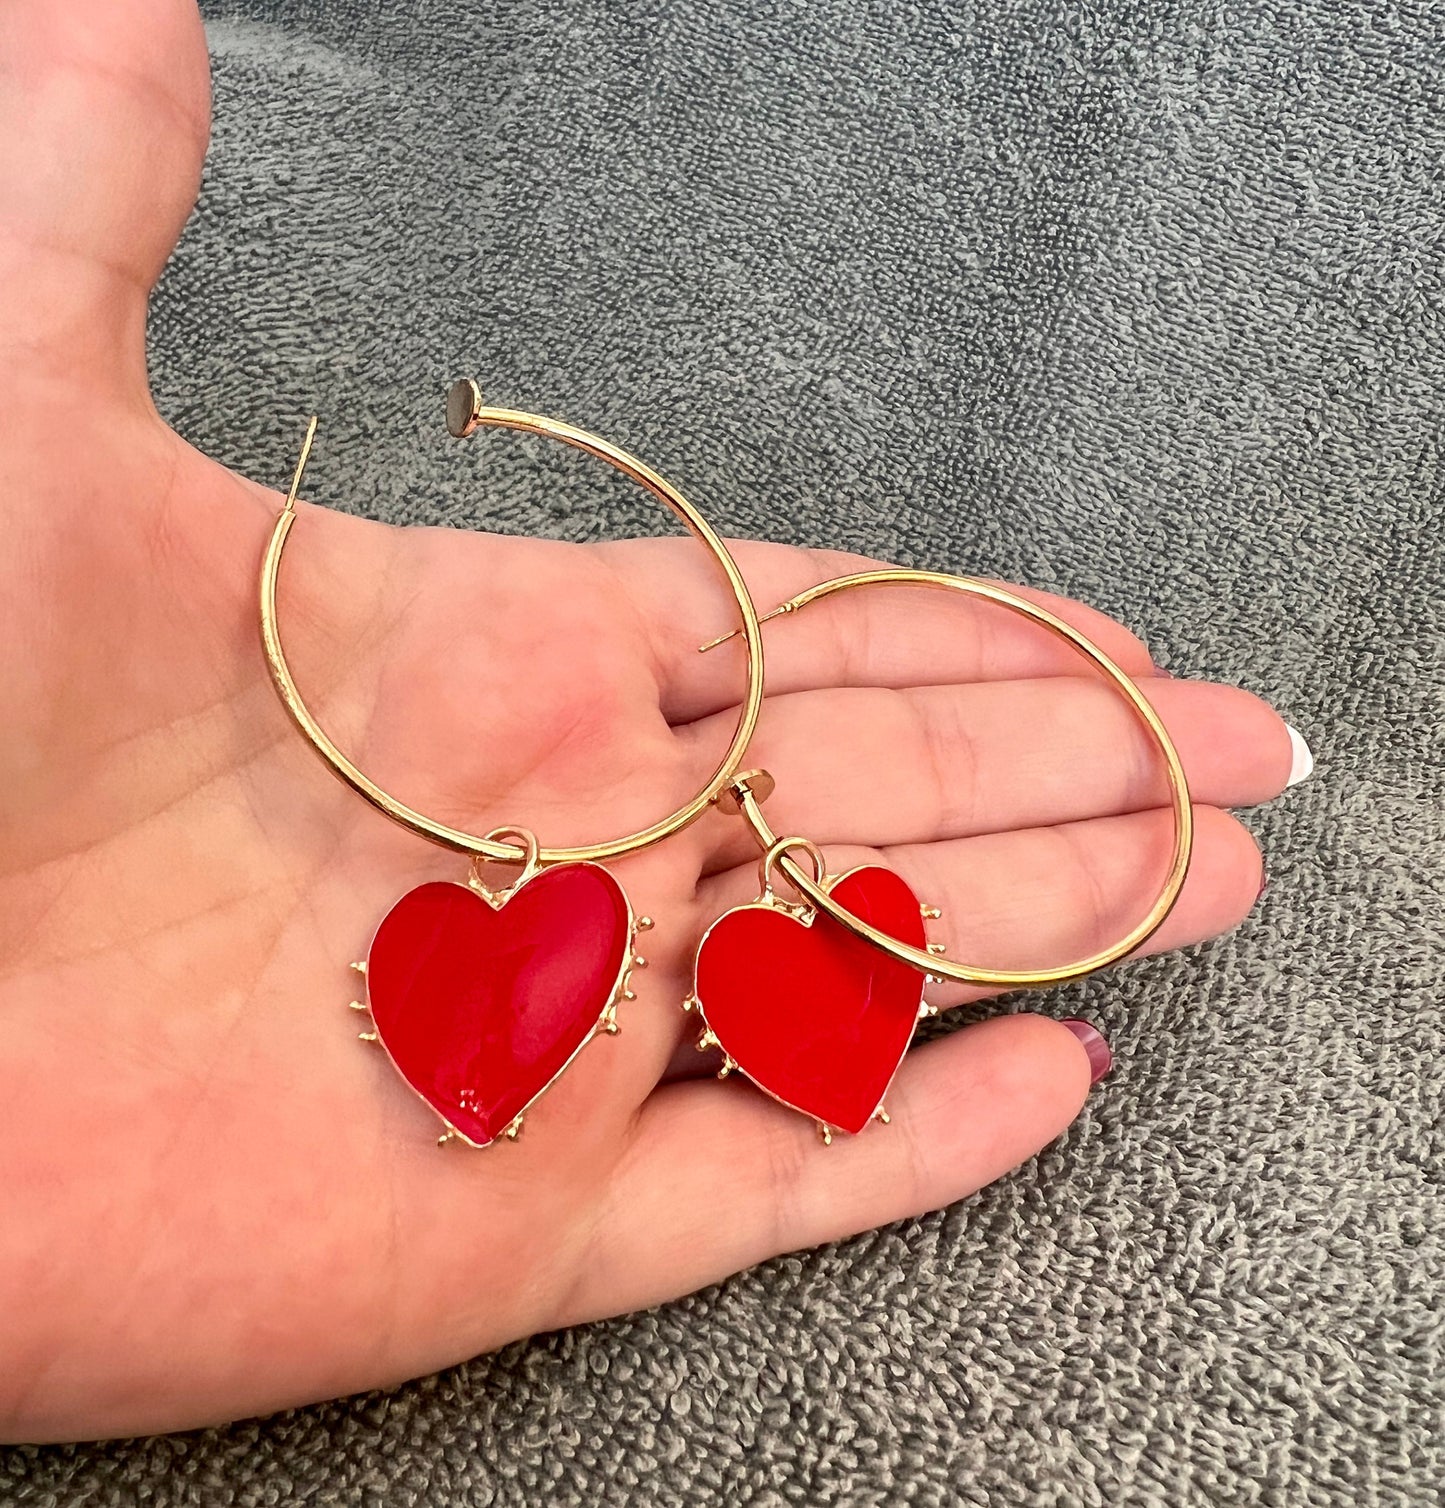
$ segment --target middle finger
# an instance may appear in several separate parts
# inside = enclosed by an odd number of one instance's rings
[[[899,689],[837,688],[769,697],[747,762],[772,772],[778,787],[768,804],[769,823],[779,833],[800,834],[817,842],[884,846],[1048,826],[1166,806],[1169,792],[1161,754],[1132,707],[1101,680],[1051,676],[1040,680]],[[1286,725],[1264,701],[1237,688],[1201,682],[1149,679],[1138,682],[1178,748],[1196,803],[1236,808],[1274,798],[1288,782],[1292,750]],[[756,856],[754,843],[742,822],[699,824],[699,839],[709,844],[703,870],[710,875]],[[712,717],[678,730],[683,739],[714,745],[720,730]]]

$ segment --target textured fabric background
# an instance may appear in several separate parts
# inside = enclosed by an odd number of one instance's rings
[[[662,1310],[533,1341],[404,1389],[184,1438],[0,1454],[0,1501],[24,1504],[1116,1504],[1429,1505],[1445,1476],[1442,1424],[1442,642],[1445,5],[1336,0],[720,4],[697,0],[380,4],[218,0],[209,6],[217,127],[201,204],[154,306],[153,360],[161,407],[194,442],[262,480],[284,483],[307,410],[326,417],[310,494],[382,517],[592,536],[658,528],[640,497],[547,447],[497,444],[481,487],[440,432],[440,393],[449,376],[476,370],[495,399],[562,415],[622,440],[675,478],[729,528],[1033,582],[1098,603],[1140,629],[1176,672],[1236,681],[1273,699],[1316,748],[1315,778],[1251,820],[1266,849],[1271,889],[1233,937],[1060,992],[1048,1007],[1101,1020],[1118,1066],[1069,1135],[1011,1178],[960,1206],[829,1249],[783,1259]]]

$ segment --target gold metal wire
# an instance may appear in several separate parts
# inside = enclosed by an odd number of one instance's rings
[[[540,863],[606,860],[649,847],[682,830],[704,812],[735,776],[757,724],[764,692],[764,659],[758,616],[741,573],[726,546],[694,506],[664,478],[620,447],[574,426],[525,412],[482,407],[477,386],[468,382],[472,402],[465,427],[451,427],[459,437],[480,426],[516,429],[557,440],[601,459],[637,483],[670,509],[715,557],[736,603],[746,648],[747,684],[734,737],[712,777],[692,799],[653,825],[605,842],[566,848],[540,848]],[[285,545],[297,517],[295,503],[318,426],[312,417],[286,503],[278,517],[263,558],[259,584],[261,632],[265,655],[275,687],[293,723],[335,775],[383,814],[420,837],[447,848],[497,862],[522,863],[529,857],[524,847],[468,833],[430,819],[394,797],[368,778],[331,740],[308,709],[291,672],[280,638],[276,601],[278,575]]]
[[[763,616],[763,620],[797,612],[812,603],[846,590],[875,585],[917,585],[957,591],[996,604],[1044,626],[1092,662],[1126,698],[1163,754],[1174,815],[1174,853],[1164,889],[1143,920],[1115,944],[1083,959],[1049,969],[1013,971],[978,968],[911,947],[882,932],[845,909],[790,856],[788,840],[780,840],[764,816],[761,805],[772,785],[770,780],[753,787],[759,772],[744,773],[730,786],[720,807],[741,814],[760,847],[808,902],[856,935],[894,958],[938,979],[1002,989],[1042,986],[1076,979],[1113,963],[1133,952],[1158,929],[1175,905],[1187,875],[1193,840],[1193,816],[1186,776],[1178,753],[1160,718],[1130,677],[1088,638],[1048,610],[991,583],[942,573],[912,570],[876,570],[839,577],[810,588]],[[702,648],[707,649],[734,636],[730,633]]]

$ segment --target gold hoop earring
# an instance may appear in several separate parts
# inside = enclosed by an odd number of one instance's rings
[[[704,813],[733,781],[756,726],[763,696],[763,652],[758,615],[736,562],[702,515],[672,484],[620,447],[574,426],[520,411],[484,407],[475,381],[462,380],[448,392],[447,427],[459,439],[486,425],[550,437],[601,459],[641,485],[675,514],[716,559],[736,605],[747,653],[747,685],[733,738],[717,769],[696,796],[651,826],[615,838],[576,847],[544,847],[530,829],[510,824],[474,835],[428,818],[379,787],[338,748],[309,710],[296,684],[282,644],[275,597],[284,549],[297,518],[296,502],[318,424],[312,417],[289,492],[262,558],[259,585],[261,638],[273,684],[293,724],[334,774],[386,816],[414,834],[472,858],[468,881],[430,881],[407,892],[386,912],[364,959],[350,966],[365,979],[365,999],[350,1002],[372,1020],[361,1039],[381,1046],[408,1085],[442,1117],[440,1141],[482,1146],[519,1135],[525,1113],[597,1033],[616,1034],[618,1002],[631,1000],[630,973],[646,964],[635,952],[636,934],[653,926],[651,918],[635,916],[621,884],[600,862],[645,849],[682,830]],[[512,884],[496,889],[482,879],[483,863],[521,866]]]
[[[921,1001],[926,983],[948,980],[1004,990],[1053,984],[1082,977],[1129,955],[1158,930],[1176,903],[1187,874],[1193,842],[1193,815],[1183,763],[1160,718],[1126,673],[1092,641],[1048,610],[991,583],[928,570],[877,570],[840,577],[811,587],[763,616],[764,622],[850,589],[891,584],[949,589],[996,604],[1043,626],[1088,659],[1126,699],[1163,755],[1174,819],[1174,850],[1164,888],[1144,919],[1110,947],[1062,966],[1026,971],[987,969],[943,958],[944,945],[926,942],[922,922],[939,917],[936,908],[923,907],[895,874],[873,865],[836,877],[828,875],[816,847],[803,838],[779,838],[762,811],[775,783],[767,771],[742,771],[718,799],[719,809],[741,816],[764,854],[758,901],[727,911],[710,926],[698,945],[689,1008],[697,1011],[703,1027],[698,1046],[722,1050],[724,1075],[736,1068],[780,1101],[815,1118],[826,1141],[834,1127],[856,1133],[872,1119],[887,1120],[882,1098],[910,1042],[915,1021],[934,1012]],[[811,965],[829,974],[829,1010],[811,1021],[808,1044],[779,1041],[790,1029],[784,1010],[759,993],[756,960],[771,954],[775,981],[797,959],[799,921],[810,930]],[[772,884],[774,869],[787,879],[799,901],[781,901]],[[797,848],[810,854],[811,874],[792,855]],[[706,651],[736,635],[729,633],[701,647]]]

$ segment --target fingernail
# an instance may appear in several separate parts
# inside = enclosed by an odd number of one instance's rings
[[[1108,1074],[1112,1065],[1112,1055],[1106,1040],[1090,1023],[1078,1018],[1066,1018],[1060,1023],[1070,1030],[1085,1048],[1091,1068],[1091,1085],[1096,1084]]]
[[[1296,728],[1286,724],[1291,746],[1292,758],[1290,771],[1286,786],[1291,787],[1307,779],[1314,769],[1314,759],[1310,749],[1304,738]]]
[[[1256,904],[1262,898],[1269,886],[1269,880],[1267,872],[1262,867],[1261,876],[1261,880],[1256,898]]]
[[[1155,675],[1159,678],[1172,678],[1172,672],[1163,667],[1155,666]]]

